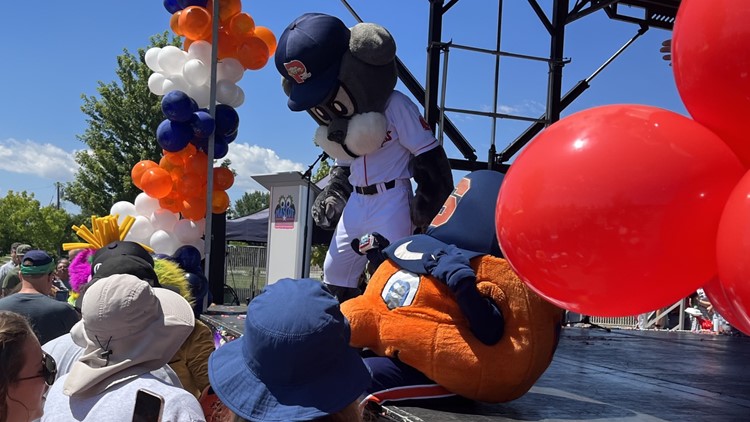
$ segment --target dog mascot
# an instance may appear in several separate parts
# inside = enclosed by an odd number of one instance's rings
[[[527,288],[502,257],[495,233],[495,205],[503,174],[488,170],[480,170],[469,174],[461,180],[425,233],[400,239],[381,251],[386,258],[371,277],[364,294],[341,304],[342,310],[352,326],[351,346],[369,349],[374,355],[364,358],[374,377],[368,400],[376,403],[417,398],[432,398],[456,395],[475,400],[495,403],[513,400],[525,394],[549,366],[559,339],[562,311]]]
[[[335,160],[329,184],[315,199],[311,215],[320,228],[336,229],[324,263],[324,280],[341,302],[359,294],[357,287],[359,276],[365,267],[366,257],[355,253],[350,246],[352,240],[366,233],[377,232],[393,241],[412,234],[415,228],[424,228],[436,214],[453,187],[450,166],[444,150],[436,140],[415,104],[402,93],[394,89],[396,82],[396,45],[390,33],[383,27],[370,23],[360,23],[349,29],[338,18],[324,14],[308,13],[298,18],[287,27],[280,37],[275,55],[276,67],[283,77],[283,86],[288,98],[288,107],[293,111],[307,111],[319,125],[314,142]],[[411,177],[417,182],[416,194],[412,194]]]

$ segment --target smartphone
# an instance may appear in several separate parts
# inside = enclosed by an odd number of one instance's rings
[[[136,398],[132,422],[159,422],[161,419],[164,400],[161,396],[153,392],[143,389],[139,389],[137,393]]]

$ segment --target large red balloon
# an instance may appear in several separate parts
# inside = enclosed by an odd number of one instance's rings
[[[744,122],[750,113],[750,59],[750,0],[682,0],[673,29],[672,53],[673,69],[677,87],[683,102],[693,118],[719,135],[738,155],[746,167],[750,167],[750,142]]]
[[[511,166],[499,194],[496,211],[496,228],[503,253],[521,278],[535,291],[558,306],[586,315],[615,316],[634,315],[666,306],[690,294],[716,274],[715,241],[720,214],[730,192],[744,172],[739,160],[717,136],[699,124],[674,112],[643,105],[612,105],[590,109],[567,117],[550,126],[531,142]]]
[[[713,307],[715,311],[719,313],[730,325],[746,334],[750,335],[750,318],[748,318],[747,313],[739,311],[736,304],[730,297],[720,280],[716,277],[703,286],[704,291]]]
[[[750,263],[748,259],[750,252],[750,172],[748,172],[736,186],[730,195],[721,217],[716,241],[717,251],[718,274],[721,286],[726,293],[727,305],[732,315],[727,316],[720,312],[732,325],[750,335]]]

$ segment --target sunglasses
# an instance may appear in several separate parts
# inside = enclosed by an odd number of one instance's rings
[[[33,376],[20,378],[15,381],[21,381],[31,379],[39,378],[39,377],[43,378],[45,382],[48,386],[52,386],[56,378],[57,372],[56,362],[52,356],[47,354],[48,353],[43,353],[42,364],[42,371],[38,374]]]

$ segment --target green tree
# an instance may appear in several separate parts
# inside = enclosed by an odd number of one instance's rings
[[[322,268],[324,263],[325,257],[328,247],[328,245],[313,245],[311,253],[311,265]],[[330,172],[331,167],[327,159],[321,161],[315,173],[312,177],[312,181],[316,183],[326,177]]]
[[[5,216],[0,222],[0,238],[2,242],[0,248],[6,252],[10,249],[10,244],[17,241],[27,243],[36,248],[44,250],[52,254],[58,255],[63,242],[73,241],[73,234],[70,228],[75,218],[62,209],[58,209],[52,205],[41,207],[39,201],[35,199],[33,193],[8,191],[7,195],[0,199],[0,215]]]
[[[265,208],[269,208],[270,193],[255,191],[250,193],[247,192],[243,193],[242,197],[235,202],[234,213],[235,217],[240,217],[252,214]]]
[[[123,54],[117,57],[118,67],[115,72],[120,82],[98,82],[97,90],[99,97],[83,95],[82,111],[88,116],[88,127],[83,135],[77,137],[88,146],[88,150],[79,151],[76,155],[76,160],[80,167],[73,182],[68,183],[65,188],[65,199],[79,206],[83,215],[108,215],[111,205],[119,201],[133,201],[140,191],[132,182],[130,175],[133,166],[138,162],[146,159],[158,162],[162,151],[156,140],[156,130],[163,117],[160,107],[160,98],[149,91],[147,81],[152,72],[145,63],[145,49],[138,49],[138,57],[125,50]],[[181,42],[179,38],[171,38],[165,33],[151,37],[150,47],[161,47],[169,44],[179,46]]]

